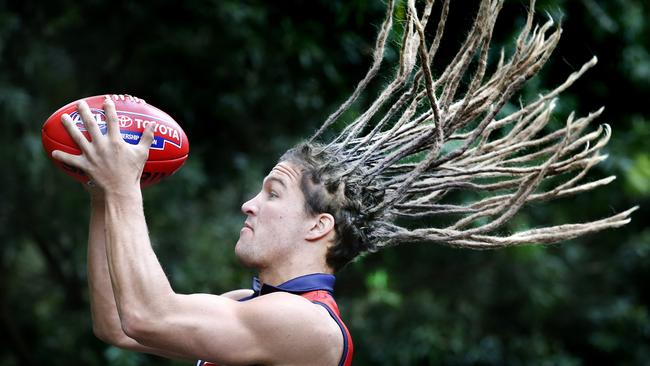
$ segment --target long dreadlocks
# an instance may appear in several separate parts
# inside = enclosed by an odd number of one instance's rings
[[[572,112],[563,128],[552,130],[546,128],[556,104],[555,99],[598,61],[595,57],[569,76],[562,84],[504,116],[504,106],[546,62],[560,39],[561,28],[551,20],[540,26],[533,23],[535,1],[531,0],[526,23],[517,39],[514,53],[506,59],[504,50],[492,74],[487,73],[488,50],[497,18],[504,0],[482,0],[472,28],[453,59],[440,75],[433,76],[432,68],[445,28],[450,1],[443,0],[432,41],[428,45],[425,30],[434,6],[434,0],[428,0],[419,15],[414,0],[408,0],[398,64],[393,78],[369,107],[329,142],[319,141],[362,94],[380,68],[393,22],[394,2],[389,0],[385,19],[378,34],[371,68],[349,98],[330,116],[310,139],[286,153],[280,160],[291,160],[303,166],[302,190],[306,193],[308,210],[333,213],[337,224],[337,242],[330,251],[327,261],[337,269],[362,252],[405,242],[426,242],[474,249],[495,248],[528,243],[552,243],[628,223],[632,209],[597,221],[537,228],[502,236],[492,234],[511,219],[525,203],[551,200],[587,191],[612,182],[613,176],[589,182],[581,181],[592,167],[607,157],[599,153],[609,140],[611,129],[605,124],[590,132],[584,132],[589,123],[601,114],[602,108],[576,120]],[[474,191],[477,198],[470,202],[445,203],[444,199],[458,191]],[[448,223],[440,227],[431,227],[431,222]]]

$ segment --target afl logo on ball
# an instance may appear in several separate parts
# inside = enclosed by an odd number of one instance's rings
[[[132,126],[133,125],[133,121],[132,118],[126,115],[122,114],[123,115],[118,115],[117,117],[119,124],[120,128],[127,128]]]
[[[106,121],[105,114],[104,110],[92,108],[91,111],[92,115],[100,130],[102,134],[106,134]],[[78,112],[76,111],[69,114],[71,118],[79,130],[83,132],[87,130]]]

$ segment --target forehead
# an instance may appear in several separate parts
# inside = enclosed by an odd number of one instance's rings
[[[300,180],[302,174],[298,166],[294,164],[289,162],[283,161],[274,166],[264,180],[265,182],[270,181],[277,181],[281,184],[286,186],[293,185],[297,185]]]

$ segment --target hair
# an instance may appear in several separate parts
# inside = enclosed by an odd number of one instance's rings
[[[558,96],[598,62],[595,57],[567,77],[563,83],[530,101],[519,100],[519,106],[509,111],[505,107],[530,78],[534,77],[549,58],[560,38],[562,28],[551,19],[540,26],[533,23],[535,1],[531,0],[526,21],[509,56],[502,50],[496,67],[488,68],[488,52],[494,27],[504,0],[482,0],[472,26],[454,58],[435,79],[431,69],[444,31],[451,0],[443,0],[440,5],[440,16],[430,38],[425,31],[435,3],[428,0],[421,10],[410,0],[400,3],[402,30],[398,61],[394,77],[354,121],[344,121],[350,109],[380,70],[392,25],[395,1],[389,0],[385,19],[379,30],[371,67],[349,98],[328,118],[311,138],[285,153],[281,159],[297,163],[303,170],[301,186],[306,198],[307,211],[313,214],[327,212],[335,217],[336,242],[328,252],[327,261],[336,271],[361,253],[407,242],[430,243],[473,249],[489,249],[532,243],[554,243],[605,229],[619,227],[630,221],[630,215],[637,207],[594,221],[533,228],[503,236],[496,234],[526,203],[547,201],[582,193],[610,183],[615,176],[587,182],[582,181],[591,168],[607,157],[600,152],[610,139],[611,129],[605,123],[592,132],[585,132],[588,125],[602,113],[602,108],[578,119],[571,112],[562,128],[553,129],[549,125]],[[337,135],[329,141],[319,142],[336,126]],[[453,202],[454,197],[466,197],[460,202]]]
[[[359,255],[366,252],[374,252],[377,248],[375,229],[386,220],[378,215],[370,214],[367,209],[374,206],[381,201],[383,194],[372,187],[357,184],[363,175],[361,166],[352,171],[348,171],[349,167],[345,162],[337,158],[335,151],[317,143],[311,142],[302,142],[284,153],[279,160],[296,164],[301,172],[300,187],[305,198],[305,211],[312,215],[323,213],[330,213],[335,219],[335,242],[328,250],[326,258],[328,265],[335,271],[339,270]]]

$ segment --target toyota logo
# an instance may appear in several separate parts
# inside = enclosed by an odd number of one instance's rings
[[[133,119],[126,115],[118,115],[117,117],[119,124],[120,128],[126,128],[130,127],[133,123]]]

